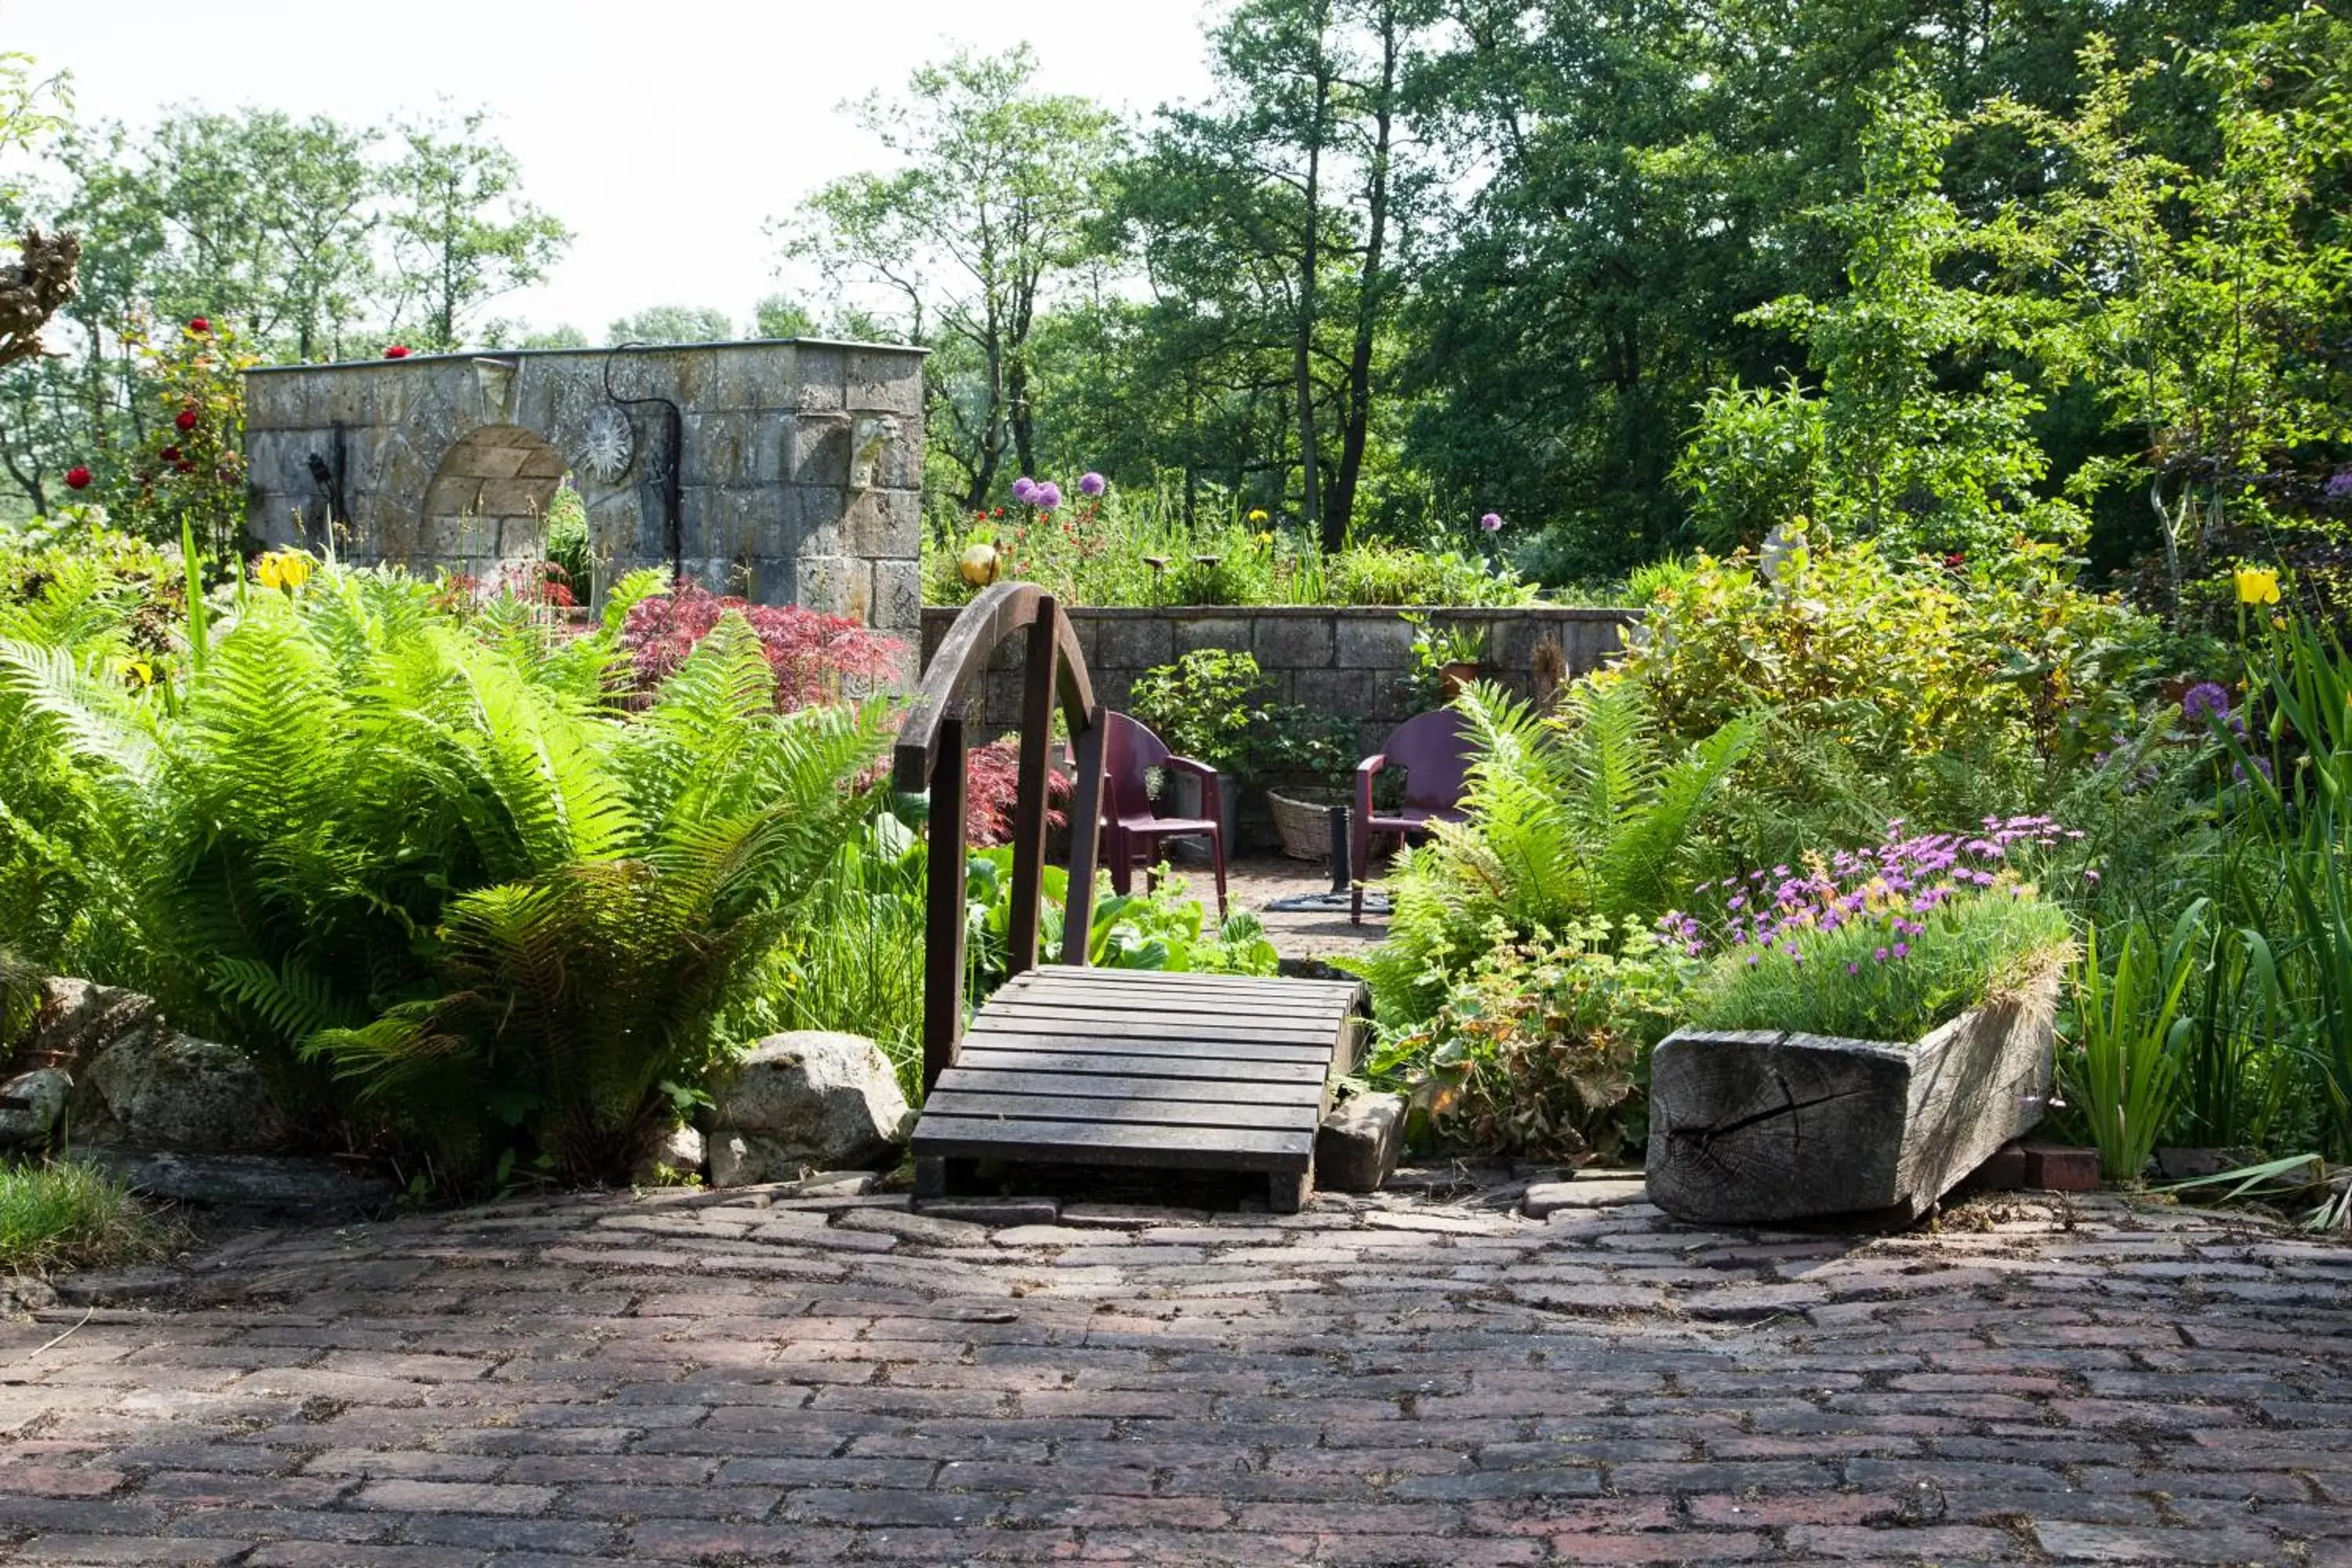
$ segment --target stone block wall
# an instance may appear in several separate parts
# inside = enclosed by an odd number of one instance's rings
[[[1271,679],[1278,700],[1354,721],[1359,754],[1376,751],[1391,729],[1416,710],[1408,685],[1414,630],[1391,608],[1266,607],[1071,608],[1068,613],[1099,698],[1113,709],[1123,708],[1139,676],[1199,647],[1249,650]],[[1482,674],[1527,696],[1536,695],[1537,649],[1547,642],[1557,644],[1569,679],[1597,669],[1620,645],[1623,629],[1639,613],[1622,609],[1532,607],[1444,609],[1431,613],[1439,625],[1467,624],[1486,628],[1488,658]],[[1013,731],[1018,727],[1024,642],[1016,637],[1000,648],[971,718],[976,741]],[[953,607],[927,606],[923,613],[923,656],[927,664],[958,613]]]
[[[762,603],[794,603],[856,617],[915,643],[920,620],[921,351],[900,347],[793,341],[667,346],[648,349],[501,353],[259,369],[247,374],[250,531],[266,543],[324,544],[331,506],[343,509],[334,544],[349,559],[487,577],[543,552],[545,508],[566,472],[583,496],[604,582],[638,566],[674,563],[687,578]]]

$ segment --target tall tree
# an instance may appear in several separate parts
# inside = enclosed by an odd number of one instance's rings
[[[1355,519],[1383,366],[1376,363],[1405,292],[1393,256],[1401,213],[1426,176],[1408,156],[1409,100],[1429,7],[1419,0],[1243,0],[1211,34],[1219,93],[1207,109],[1162,111],[1145,164],[1127,184],[1129,219],[1174,338],[1228,362],[1223,370],[1195,362],[1195,372],[1229,391],[1263,386],[1267,349],[1278,343],[1289,410],[1286,463],[1296,468],[1299,514],[1330,548],[1345,540]]]
[[[509,151],[488,135],[488,112],[478,110],[454,121],[446,117],[402,128],[402,153],[385,174],[394,261],[402,300],[397,320],[423,349],[446,351],[457,349],[483,307],[499,297],[541,280],[570,243],[569,228],[522,197],[520,163]]]
[[[1043,310],[1100,259],[1104,176],[1121,143],[1117,117],[1086,98],[1036,93],[1034,55],[1024,45],[993,57],[964,53],[913,71],[903,99],[867,98],[856,110],[859,123],[904,165],[892,174],[858,174],[832,182],[809,198],[794,219],[774,225],[788,255],[813,262],[831,285],[861,301],[877,300],[897,336],[940,350],[929,367],[935,447],[962,472],[965,505],[980,506],[994,489],[1008,453],[1023,470],[1034,470],[1037,456],[1032,342]]]

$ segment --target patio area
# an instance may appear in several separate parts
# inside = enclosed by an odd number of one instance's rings
[[[902,1562],[1339,1563],[2352,1563],[2352,1249],[2248,1220],[2099,1198],[1980,1198],[1923,1232],[1884,1237],[1696,1231],[1597,1182],[1591,1203],[1527,1218],[1518,1184],[1468,1186],[1317,1200],[1297,1217],[1026,1199],[931,1214],[854,1187],[565,1196],[331,1230],[247,1233],[176,1272],[81,1279],[35,1320],[0,1322],[0,1560],[12,1563],[480,1564]]]

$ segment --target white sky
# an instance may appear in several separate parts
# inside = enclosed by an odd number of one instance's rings
[[[572,247],[544,286],[499,300],[490,311],[543,328],[568,321],[596,340],[612,319],[655,303],[716,306],[744,321],[760,296],[806,279],[777,279],[763,223],[833,176],[881,164],[880,153],[837,107],[876,89],[898,91],[912,66],[966,45],[989,53],[1025,40],[1038,52],[1040,89],[1081,94],[1139,111],[1206,92],[1202,0],[0,0],[0,49],[31,52],[44,69],[70,71],[78,119],[151,122],[165,104],[271,108],[373,124],[396,112],[428,112],[445,94],[460,109],[486,105],[522,165],[526,195],[575,230]]]

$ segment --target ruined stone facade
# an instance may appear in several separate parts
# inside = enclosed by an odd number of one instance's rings
[[[344,559],[483,577],[544,553],[547,506],[568,472],[587,508],[598,590],[632,568],[667,564],[712,588],[764,603],[794,603],[857,617],[914,643],[920,634],[919,489],[923,448],[921,353],[908,348],[789,341],[604,350],[462,354],[255,370],[247,378],[252,532],[266,543],[323,545],[330,536]]]

